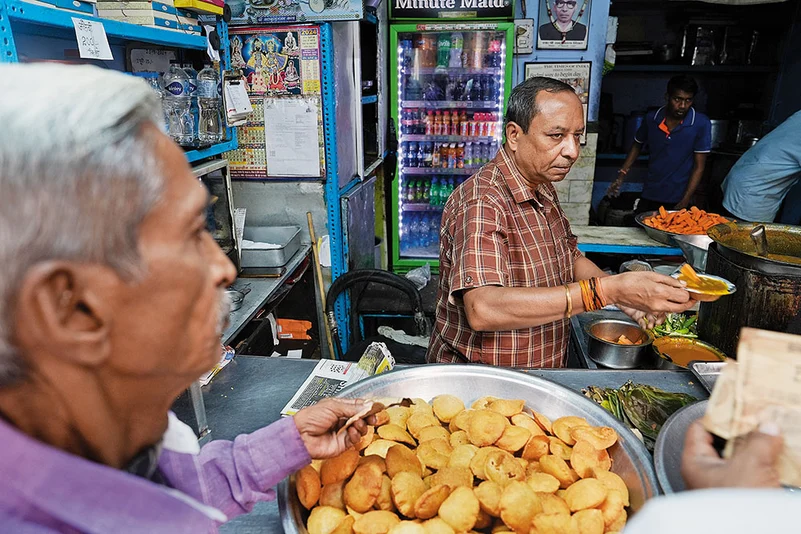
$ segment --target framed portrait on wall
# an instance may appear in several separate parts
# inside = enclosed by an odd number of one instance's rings
[[[539,15],[539,25],[537,35],[537,49],[559,49],[586,50],[588,41],[590,10],[590,0],[540,0]]]
[[[585,132],[581,137],[581,144],[586,145],[586,126],[588,119],[588,109],[590,85],[591,62],[554,62],[552,63],[526,63],[524,73],[525,79],[538,76],[552,78],[563,82],[571,86],[574,90],[582,103],[584,114],[585,128]]]

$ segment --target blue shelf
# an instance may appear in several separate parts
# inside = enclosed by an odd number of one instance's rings
[[[372,104],[377,103],[377,95],[374,95],[370,96],[363,96],[361,99],[361,103],[364,104]]]
[[[74,35],[73,17],[101,22],[110,41],[133,41],[180,48],[206,50],[206,37],[186,34],[176,31],[136,25],[129,23],[109,20],[78,13],[56,9],[14,0],[6,0],[7,13],[12,22],[17,22],[62,29],[66,35]]]
[[[201,149],[186,151],[186,157],[190,163],[194,162],[214,156],[216,156],[228,151],[234,150],[237,148],[237,144],[236,140],[232,140]]]
[[[588,253],[624,254],[629,255],[644,255],[667,256],[681,256],[683,254],[680,248],[659,246],[626,245],[606,244],[583,244],[579,243],[578,248],[581,252]]]

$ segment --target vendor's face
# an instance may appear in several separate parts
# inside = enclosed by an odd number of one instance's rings
[[[577,3],[575,0],[556,0],[554,4],[556,17],[559,22],[564,23],[570,22],[576,9]]]
[[[164,190],[160,201],[144,219],[139,228],[139,251],[144,273],[133,282],[119,281],[112,294],[114,324],[111,336],[111,364],[121,373],[137,374],[141,377],[165,378],[164,386],[174,386],[180,391],[216,364],[220,357],[220,338],[228,317],[228,303],[224,300],[226,287],[235,280],[236,270],[206,229],[206,209],[209,203],[208,192],[199,180],[193,176],[183,152],[170,138],[153,128],[152,135],[156,138],[155,149],[158,165],[165,177]]]
[[[675,118],[682,120],[687,114],[693,103],[694,95],[690,93],[681,90],[677,90],[672,93],[667,95],[668,114]]]
[[[535,99],[539,111],[531,120],[528,131],[524,133],[520,126],[513,122],[506,125],[507,148],[524,178],[532,185],[548,182],[557,182],[563,180],[579,156],[581,136],[584,130],[583,107],[573,91],[552,92],[540,91]]]

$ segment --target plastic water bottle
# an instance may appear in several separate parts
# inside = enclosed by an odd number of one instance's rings
[[[433,213],[429,222],[429,234],[431,241],[431,246],[438,246],[439,242],[440,222],[440,213]]]
[[[167,118],[169,135],[180,145],[191,145],[194,138],[194,123],[191,113],[191,99],[189,95],[189,77],[183,69],[179,67],[177,63],[172,63],[162,79],[162,86],[164,97],[163,101],[165,114]]]
[[[206,65],[198,74],[198,103],[200,118],[198,133],[199,142],[204,145],[219,143],[223,137],[222,117],[221,112],[222,105],[221,98],[221,85],[219,76],[216,68]]]
[[[188,86],[189,90],[189,94],[191,101],[190,109],[194,124],[194,129],[193,134],[195,143],[198,141],[198,133],[197,129],[199,124],[199,115],[197,97],[197,79],[198,73],[194,68],[190,62],[182,65],[183,70],[184,70],[189,78]]]

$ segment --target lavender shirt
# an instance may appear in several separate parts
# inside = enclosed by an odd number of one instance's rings
[[[170,413],[170,423],[162,445],[159,468],[171,487],[162,486],[123,471],[89,461],[39,442],[0,419],[0,532],[20,534],[49,533],[53,532],[102,534],[115,533],[215,533],[220,523],[251,510],[257,502],[275,499],[274,486],[282,479],[311,461],[292,418],[283,419],[251,434],[239,436],[232,441],[214,441],[198,450],[196,438],[190,429]]]

